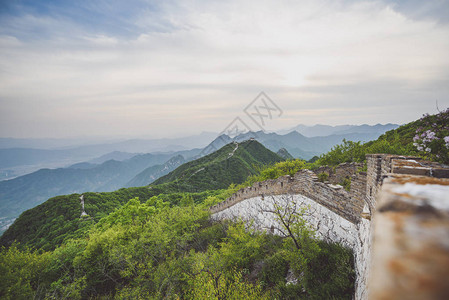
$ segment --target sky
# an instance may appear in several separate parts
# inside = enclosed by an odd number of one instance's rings
[[[251,129],[276,130],[302,124],[345,124],[408,123],[426,113],[435,113],[449,107],[449,0],[423,1],[325,1],[321,0],[305,1],[262,0],[256,1],[190,1],[114,1],[40,1],[0,0],[0,137],[31,138],[106,137],[172,137],[204,132],[220,132],[239,121]],[[268,99],[255,98],[263,91]]]

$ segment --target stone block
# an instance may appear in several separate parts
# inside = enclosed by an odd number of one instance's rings
[[[375,215],[373,255],[373,266],[369,288],[370,299],[446,299],[449,294],[449,180],[438,179],[432,179],[430,184],[426,182],[426,177],[391,175],[393,176],[385,180],[378,202],[378,208]]]
[[[449,169],[438,168],[436,169],[432,169],[432,176],[438,178],[449,178]]]

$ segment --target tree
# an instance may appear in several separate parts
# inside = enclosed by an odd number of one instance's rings
[[[35,296],[35,291],[40,291],[42,288],[41,274],[43,269],[45,269],[49,261],[49,253],[38,254],[27,249],[20,251],[14,243],[9,249],[2,248],[0,252],[0,298],[5,299],[31,299]]]
[[[214,299],[218,300],[225,299],[270,299],[267,292],[264,295],[260,283],[252,284],[243,279],[246,268],[242,271],[235,267],[233,262],[228,261],[229,257],[225,258],[224,255],[227,253],[236,257],[241,255],[241,253],[229,253],[227,248],[224,251],[225,244],[222,244],[222,249],[217,249],[211,246],[206,253],[199,252],[194,254],[193,272],[190,278],[190,290],[187,299]],[[238,235],[242,234],[241,230],[242,226],[237,226]],[[249,253],[242,253],[245,256]]]
[[[312,213],[307,205],[302,201],[296,199],[291,195],[265,197],[259,207],[260,211],[264,213],[272,214],[277,222],[269,229],[285,237],[284,244],[286,256],[290,266],[303,289],[306,293],[308,298],[317,299],[321,299],[333,297],[337,298],[341,297],[345,298],[352,297],[354,282],[353,256],[351,250],[345,248],[341,245],[319,241],[315,237],[315,230],[306,222],[305,217]]]
[[[258,208],[259,211],[265,214],[273,214],[276,221],[269,229],[273,233],[275,232],[284,237],[291,239],[296,249],[300,249],[304,239],[308,237],[310,238],[314,236],[314,231],[311,226],[309,226],[304,218],[305,214],[310,214],[310,207],[304,204],[304,202],[295,200],[292,195],[283,195],[279,196],[270,196],[264,197]]]

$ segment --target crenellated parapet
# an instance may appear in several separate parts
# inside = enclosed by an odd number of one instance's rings
[[[366,179],[366,174],[362,172],[357,174],[355,171],[361,166],[358,164],[344,164],[336,167],[336,170],[342,169],[338,173],[345,178],[352,178],[350,191],[346,191],[341,185],[328,182],[320,182],[315,172],[305,169],[298,172],[292,177],[287,175],[274,179],[255,183],[250,187],[242,188],[227,199],[211,208],[211,213],[216,213],[230,207],[243,200],[260,196],[261,197],[272,195],[291,194],[301,194],[311,199],[333,211],[353,223],[357,223],[360,217],[364,203],[364,191]],[[348,172],[347,169],[353,170],[354,172]],[[334,175],[333,178],[338,178]]]
[[[371,212],[375,211],[377,197],[382,187],[384,179],[391,174],[405,174],[415,176],[424,176],[438,178],[449,178],[449,167],[435,162],[426,161],[419,157],[385,154],[366,154],[368,171],[367,172],[367,178],[366,199]]]

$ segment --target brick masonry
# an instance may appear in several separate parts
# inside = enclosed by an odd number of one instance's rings
[[[301,194],[315,201],[353,223],[358,223],[364,204],[364,190],[366,174],[362,172],[358,174],[355,173],[356,168],[360,167],[360,164],[344,164],[337,167],[336,170],[342,169],[339,173],[354,179],[354,183],[349,192],[343,189],[341,185],[329,183],[325,183],[318,181],[316,174],[320,171],[301,170],[292,177],[288,176],[282,176],[277,179],[258,182],[249,187],[244,188],[238,191],[226,200],[211,208],[212,214],[216,213],[232,206],[239,202],[253,197],[286,194]],[[350,168],[350,171],[345,170]]]

